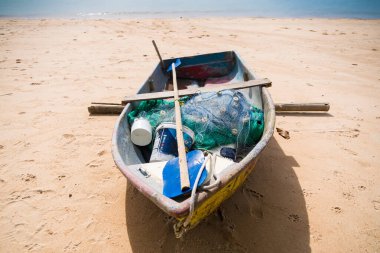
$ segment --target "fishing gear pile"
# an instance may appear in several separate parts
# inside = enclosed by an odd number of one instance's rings
[[[200,93],[190,96],[180,98],[182,123],[193,131],[195,136],[193,149],[210,150],[216,147],[231,144],[236,144],[236,150],[250,149],[259,141],[263,133],[264,127],[264,114],[262,110],[251,105],[240,91],[232,90],[222,90],[224,91]],[[132,125],[135,119],[142,117],[148,120],[154,130],[163,122],[175,122],[175,118],[174,101],[160,100],[154,100],[142,101],[137,108],[129,113],[127,117],[130,125]]]

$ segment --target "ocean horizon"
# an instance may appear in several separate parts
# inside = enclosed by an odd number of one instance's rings
[[[319,0],[315,1],[297,0],[218,0],[203,1],[199,0],[187,1],[179,1],[159,0],[155,1],[141,0],[137,1],[127,0],[112,0],[106,1],[94,0],[0,0],[0,18],[165,18],[188,17],[257,17],[280,18],[342,18],[365,19],[380,19],[380,0]]]

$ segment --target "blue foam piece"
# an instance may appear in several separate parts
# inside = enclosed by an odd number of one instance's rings
[[[198,150],[194,150],[186,154],[187,161],[189,174],[190,189],[183,191],[181,189],[180,177],[179,158],[175,158],[168,161],[165,166],[162,173],[164,186],[163,187],[163,194],[169,198],[173,198],[189,193],[193,189],[196,178],[199,171],[201,167],[205,160],[205,158],[202,151]],[[204,169],[199,180],[198,185],[199,187],[204,182],[207,177],[207,171],[208,170]]]
[[[175,68],[177,68],[180,64],[181,66],[181,61],[178,57],[178,59],[176,59],[175,64]],[[171,63],[167,70],[167,72],[173,71],[172,70],[172,65]]]

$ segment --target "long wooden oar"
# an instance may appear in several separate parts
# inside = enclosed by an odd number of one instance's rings
[[[184,144],[183,131],[181,115],[179,100],[178,89],[176,75],[175,65],[173,62],[172,64],[173,81],[174,91],[175,112],[176,126],[176,132],[178,148],[178,154],[180,169],[180,174],[181,190],[184,191],[188,190],[190,188],[190,184],[188,170],[186,155],[185,145]]]

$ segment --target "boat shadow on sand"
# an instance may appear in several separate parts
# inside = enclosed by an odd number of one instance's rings
[[[131,247],[134,252],[303,252],[310,252],[310,238],[309,225],[304,194],[293,168],[299,166],[296,160],[291,156],[287,156],[273,137],[263,152],[254,170],[248,177],[242,187],[237,190],[233,196],[222,204],[218,212],[209,216],[195,228],[187,233],[180,239],[175,238],[173,231],[171,219],[157,207],[128,183],[126,193],[126,223]]]

